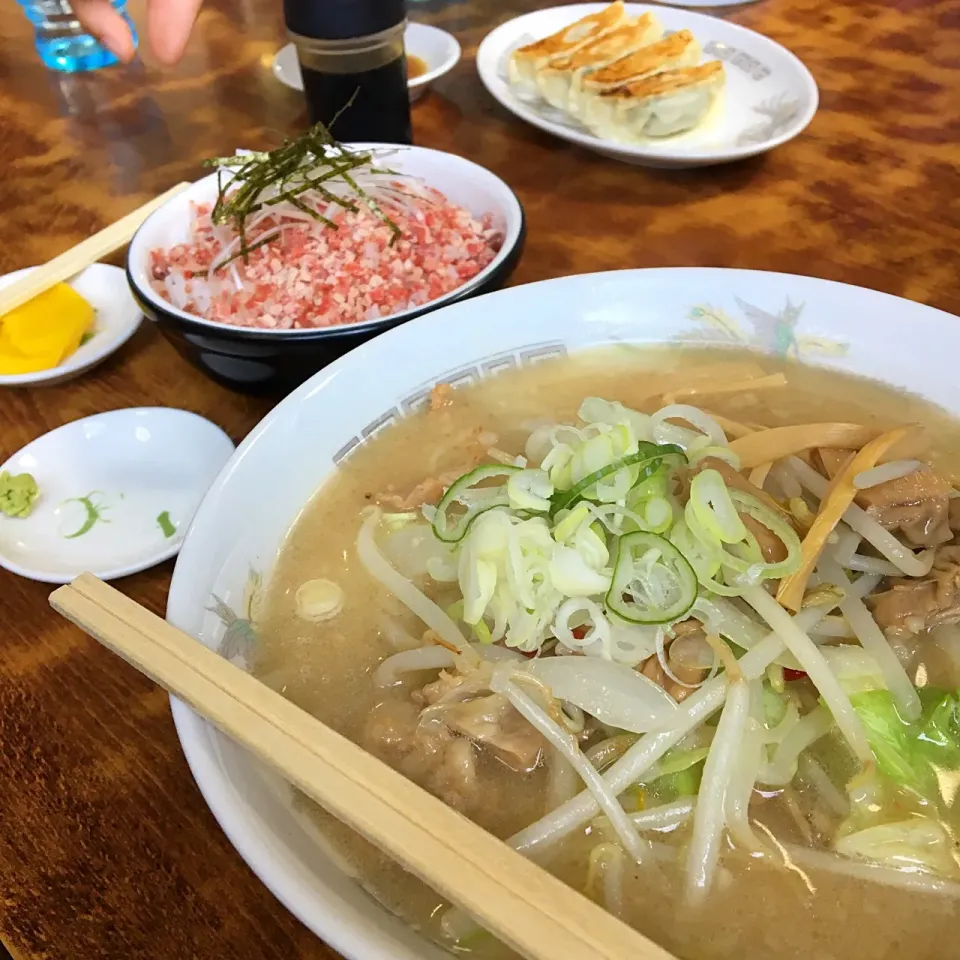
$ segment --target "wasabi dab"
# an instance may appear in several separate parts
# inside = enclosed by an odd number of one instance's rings
[[[3,470],[0,474],[0,511],[8,516],[18,518],[25,518],[30,514],[39,495],[39,489],[33,476],[28,473],[13,475]]]

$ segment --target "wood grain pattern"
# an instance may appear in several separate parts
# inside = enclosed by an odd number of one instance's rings
[[[464,45],[464,61],[413,110],[417,142],[469,156],[505,178],[524,202],[529,220],[529,243],[513,282],[619,267],[675,265],[735,266],[803,273],[870,286],[960,313],[960,177],[955,153],[960,136],[960,0],[764,0],[723,14],[783,42],[807,62],[821,86],[821,111],[804,137],[769,155],[728,167],[670,173],[619,165],[526,127],[487,97],[474,72],[473,55],[482,36],[498,23],[540,5],[533,0],[430,0],[411,4],[413,16],[453,30]],[[175,737],[165,697],[129,668],[48,610],[46,587],[0,573],[0,935],[15,957],[29,960],[92,957],[114,960],[203,958],[329,960],[334,956],[276,903],[226,842],[192,782]],[[35,56],[27,23],[13,2],[0,9],[0,273],[48,259],[181,179],[197,176],[201,158],[241,146],[265,147],[307,123],[301,99],[272,79],[269,59],[283,40],[280,3],[275,0],[212,0],[206,5],[184,62],[167,73],[146,62],[85,77],[62,77],[46,72]],[[267,402],[228,393],[187,365],[146,325],[120,352],[81,381],[44,389],[4,391],[0,399],[0,460],[49,428],[98,411],[136,404],[172,404],[208,416],[239,440],[267,410]],[[164,608],[170,564],[123,581],[123,590],[158,613]]]

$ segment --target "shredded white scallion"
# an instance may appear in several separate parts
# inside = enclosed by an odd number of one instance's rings
[[[743,737],[749,717],[750,691],[746,682],[740,681],[731,685],[704,768],[698,802],[693,821],[693,831],[687,856],[685,893],[687,902],[696,905],[702,903],[712,884],[719,858],[725,820],[724,809],[737,752],[742,748]]]
[[[762,587],[750,587],[743,592],[743,597],[780,637],[797,660],[828,706],[838,726],[863,767],[873,767],[874,757],[862,723],[818,647],[779,604]]]
[[[574,738],[551,719],[548,714],[511,680],[512,667],[504,665],[495,669],[490,688],[506,696],[517,711],[551,743],[575,769],[595,799],[598,806],[607,817],[625,849],[638,864],[650,853],[648,844],[639,834],[604,780],[580,750]]]
[[[436,604],[415,587],[413,583],[399,573],[386,559],[375,542],[375,532],[382,518],[382,511],[378,508],[371,508],[359,531],[357,539],[357,549],[360,560],[371,576],[410,610],[443,640],[475,662],[478,657],[450,617]]]
[[[899,460],[885,463],[855,475],[853,479],[853,486],[859,490],[866,489],[901,478],[915,472],[923,466],[919,460]]]

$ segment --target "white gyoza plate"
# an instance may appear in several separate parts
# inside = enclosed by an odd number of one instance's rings
[[[514,49],[549,35],[584,16],[604,8],[604,3],[584,3],[545,9],[515,18],[492,31],[482,42],[477,53],[477,68],[483,84],[502,105],[530,124],[566,140],[621,161],[657,168],[680,168],[712,165],[761,154],[794,138],[809,124],[818,107],[817,83],[801,61],[782,46],[756,32],[712,16],[669,7],[629,3],[625,5],[631,16],[649,12],[659,19],[668,33],[689,28],[703,49],[705,58],[725,61],[726,88],[718,105],[699,128],[670,137],[628,144],[597,137],[576,120],[543,101],[519,97],[507,81],[507,63]]]
[[[31,473],[41,493],[27,518],[13,518],[0,514],[0,566],[22,576],[48,583],[67,583],[86,570],[106,580],[132,574],[176,555],[195,511],[207,489],[235,449],[231,440],[219,427],[188,411],[164,408],[129,408],[100,414],[74,421],[47,433],[17,452],[0,469],[14,474]]]
[[[925,397],[960,415],[960,386],[952,359],[960,354],[960,319],[937,310],[870,290],[801,276],[728,269],[676,268],[597,273],[518,286],[440,309],[382,334],[329,365],[276,406],[248,436],[211,487],[194,520],[179,557],[168,598],[167,618],[175,625],[240,664],[255,659],[258,601],[287,532],[315,491],[360,443],[423,406],[436,383],[468,384],[600,344],[680,344],[737,346],[875,378]],[[171,703],[180,740],[196,781],[227,836],[268,888],[310,929],[350,960],[442,960],[450,958],[367,896],[318,837],[315,825],[294,802],[289,785],[176,699]],[[910,335],[909,357],[889,344],[906,329]]]
[[[94,323],[91,333],[72,355],[57,367],[48,370],[12,375],[0,375],[0,386],[20,386],[51,385],[72,379],[99,363],[125,343],[137,330],[143,318],[130,293],[124,271],[117,267],[94,263],[69,281],[70,285],[92,305],[96,312]],[[31,267],[0,277],[0,289],[36,268]]]

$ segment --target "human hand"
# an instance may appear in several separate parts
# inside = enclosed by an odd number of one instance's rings
[[[151,48],[158,59],[166,65],[172,65],[181,58],[201,4],[202,0],[148,0],[147,37]],[[135,47],[128,25],[112,6],[110,0],[72,0],[72,7],[80,23],[108,49],[122,61],[128,62],[134,57]]]

